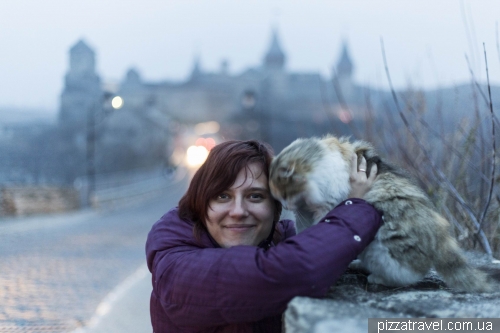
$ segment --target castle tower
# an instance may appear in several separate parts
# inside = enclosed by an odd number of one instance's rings
[[[289,77],[285,69],[286,56],[282,48],[276,27],[272,31],[271,42],[263,61],[263,74],[259,89],[260,93],[258,109],[260,113],[258,117],[260,123],[261,133],[261,138],[272,145],[276,144],[274,134],[273,125],[281,115],[285,114],[287,107],[287,97],[289,93]]]
[[[345,41],[344,40],[342,47],[341,55],[338,62],[336,66],[336,72],[338,77],[341,78],[347,78],[351,79],[354,67],[348,50],[347,42]]]
[[[102,95],[101,84],[100,79],[96,73],[95,68],[95,53],[83,40],[79,40],[70,50],[69,68],[65,78],[65,86],[61,96],[60,121],[65,124],[71,124],[84,127],[88,111],[95,105]]]
[[[337,92],[342,94],[344,99],[348,100],[352,97],[353,91],[353,81],[352,77],[354,69],[354,66],[349,53],[347,42],[344,39],[342,46],[342,50],[338,61],[332,72],[332,76],[335,84],[339,90],[341,91]]]
[[[273,29],[272,37],[270,46],[264,58],[264,67],[267,69],[277,69],[281,70],[284,68],[286,57],[280,45],[279,36],[278,38],[277,30]]]
[[[140,78],[140,73],[134,68],[130,68],[127,72],[124,80],[123,80],[121,89],[126,89],[130,88],[133,89],[137,89],[142,83],[141,76]]]
[[[74,75],[95,74],[95,53],[83,40],[79,40],[70,50],[70,67],[69,72]]]
[[[129,68],[125,76],[120,85],[118,93],[123,99],[125,101],[124,110],[136,107],[141,107],[145,102],[145,100],[154,100],[154,97],[150,96],[146,97],[144,90],[141,76],[138,70],[134,68]]]
[[[196,55],[193,62],[193,69],[192,69],[190,78],[192,81],[198,79],[201,75],[202,73],[200,61],[200,56],[198,55]]]

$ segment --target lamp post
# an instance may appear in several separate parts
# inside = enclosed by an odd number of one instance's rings
[[[92,196],[95,191],[96,183],[95,161],[96,131],[96,120],[97,112],[101,111],[102,120],[105,116],[110,114],[113,111],[121,108],[124,103],[121,97],[105,91],[100,98],[92,103],[87,113],[86,149],[86,172],[87,186],[85,207],[92,207]]]
[[[241,100],[241,107],[242,105],[244,119],[246,119],[247,123],[246,125],[249,125],[249,120],[258,126],[252,126],[253,130],[246,128],[244,133],[248,134],[251,137],[253,137],[254,133],[245,133],[248,131],[253,132],[258,131],[260,137],[259,139],[264,141],[264,125],[262,119],[262,114],[257,109],[257,97],[256,93],[252,90],[246,90],[243,94]]]

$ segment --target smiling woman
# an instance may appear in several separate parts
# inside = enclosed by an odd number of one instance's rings
[[[270,234],[273,223],[274,212],[275,208],[273,203],[274,199],[270,196],[267,178],[260,164],[254,163],[245,168],[240,170],[234,183],[230,188],[210,201],[207,222],[207,228],[210,234],[219,245],[226,248],[238,245],[252,245],[257,246]]]
[[[295,296],[321,297],[345,270],[347,266],[372,240],[381,222],[381,217],[375,209],[359,197],[368,191],[374,179],[368,179],[365,173],[357,172],[351,176],[351,193],[357,193],[357,198],[351,198],[348,205],[341,204],[326,215],[321,222],[297,235],[293,220],[279,220],[282,205],[270,195],[268,181],[272,150],[266,144],[252,141],[228,141],[215,146],[210,152],[207,159],[195,174],[186,193],[175,208],[166,213],[153,227],[149,234],[146,246],[147,262],[153,278],[153,288],[150,307],[153,332],[281,332],[281,316],[288,302]]]

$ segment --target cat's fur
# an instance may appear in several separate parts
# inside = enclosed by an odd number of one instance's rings
[[[322,138],[297,139],[272,160],[269,183],[273,196],[282,202],[286,208],[294,211],[298,219],[308,226],[316,223],[338,204],[347,198],[350,191],[349,179],[351,167],[350,157],[354,151],[358,156],[358,164],[362,156],[366,158],[368,175],[373,164],[377,164],[378,175],[372,187],[363,198],[383,213],[384,222],[373,241],[360,255],[361,265],[371,273],[368,278],[368,282],[392,286],[402,286],[418,282],[433,266],[444,279],[447,285],[458,290],[473,292],[484,292],[492,289],[486,275],[470,266],[467,262],[456,242],[449,232],[449,223],[435,209],[431,201],[406,172],[382,161],[371,145],[363,140],[350,143],[348,139],[329,136]]]

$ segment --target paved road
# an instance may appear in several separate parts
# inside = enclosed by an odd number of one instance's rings
[[[150,294],[152,289],[151,284],[151,276],[146,265],[142,265],[139,269],[109,293],[98,307],[96,312],[86,327],[75,330],[71,333],[151,333],[152,331],[150,320],[149,305]]]
[[[92,323],[85,331],[97,333],[114,318],[115,326],[125,324],[131,330],[118,330],[115,332],[151,332],[149,321],[144,328],[135,327],[145,325],[144,314],[148,315],[149,307],[148,300],[150,288],[150,276],[145,267],[144,243],[151,226],[162,214],[175,205],[185,190],[187,181],[183,180],[148,202],[132,204],[114,210],[82,211],[70,214],[18,219],[0,220],[0,332],[54,332],[73,332]],[[137,303],[136,308],[130,308],[133,303]],[[125,319],[117,320],[121,316]]]

